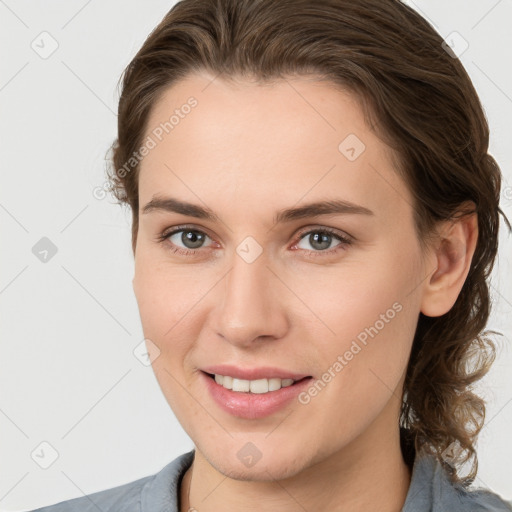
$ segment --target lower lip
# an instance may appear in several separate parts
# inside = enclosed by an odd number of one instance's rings
[[[236,392],[227,389],[216,383],[214,379],[201,371],[201,376],[211,396],[221,409],[236,417],[247,419],[256,419],[265,417],[274,413],[282,409],[301,393],[302,391],[310,385],[311,377],[305,379],[290,386],[285,387],[278,390],[263,394],[244,392]]]

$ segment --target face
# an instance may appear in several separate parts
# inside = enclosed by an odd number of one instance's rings
[[[327,83],[301,77],[264,86],[241,82],[235,84],[197,73],[170,87],[153,107],[145,137],[151,147],[141,163],[139,182],[139,219],[133,285],[155,374],[169,405],[201,455],[213,468],[236,479],[262,480],[288,477],[341,453],[354,455],[378,448],[397,429],[403,380],[421,303],[421,283],[426,274],[414,228],[411,195],[391,164],[390,150],[365,124],[363,114],[354,96]],[[264,368],[249,380],[292,374],[300,382],[266,394],[225,390],[206,373],[225,375]],[[174,198],[153,207],[144,208],[151,200]],[[178,208],[178,201],[192,206]]]

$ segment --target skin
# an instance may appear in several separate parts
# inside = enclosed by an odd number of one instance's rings
[[[390,150],[368,126],[354,96],[327,83],[300,76],[263,86],[241,80],[232,84],[203,72],[194,74],[168,88],[153,107],[147,126],[146,136],[193,95],[199,104],[142,159],[139,180],[139,216],[133,284],[145,337],[150,339],[156,356],[152,365],[165,398],[196,447],[195,461],[183,479],[180,492],[180,511],[193,507],[201,512],[224,510],[291,511],[303,510],[398,511],[404,504],[411,476],[400,451],[398,420],[405,372],[419,313],[431,316],[443,315],[453,306],[468,273],[477,238],[476,216],[440,225],[441,239],[423,254],[414,230],[412,196],[393,168]],[[220,409],[207,393],[197,368],[224,362],[246,367],[273,365],[320,379],[363,330],[375,324],[396,302],[403,307],[307,405],[296,402],[265,418],[252,420],[236,418]],[[326,199],[344,199],[373,210],[374,215],[323,215],[274,224],[276,211]],[[167,195],[211,209],[221,220],[216,222],[167,211],[141,212],[154,195]],[[207,235],[194,256],[172,252],[172,247],[187,248],[179,233],[163,243],[156,238],[171,227],[184,224]],[[337,147],[351,133],[365,143],[365,150],[352,162]],[[252,264],[237,255],[236,248],[249,235],[264,249]],[[323,251],[309,237],[326,227],[352,239],[351,245],[341,245],[337,237],[328,238]],[[236,455],[248,441],[254,444],[262,455],[256,464],[247,468]]]

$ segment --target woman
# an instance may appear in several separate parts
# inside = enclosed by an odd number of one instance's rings
[[[150,359],[165,398],[196,447],[150,477],[38,510],[229,511],[368,510],[417,512],[431,510],[512,510],[512,506],[491,491],[470,489],[478,470],[475,443],[485,417],[485,404],[470,388],[487,372],[494,358],[494,345],[483,330],[490,313],[488,278],[497,252],[499,217],[499,197],[501,173],[488,151],[489,130],[477,94],[455,53],[417,12],[395,0],[279,0],[184,0],[176,5],[153,32],[125,71],[111,177],[113,194],[132,209],[135,270],[133,284]]]

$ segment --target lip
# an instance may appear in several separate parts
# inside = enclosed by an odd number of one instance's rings
[[[206,373],[202,371],[199,374],[210,395],[216,404],[224,411],[238,418],[251,419],[259,419],[270,415],[278,411],[287,405],[309,386],[313,378],[306,378],[290,386],[285,387],[278,390],[262,394],[246,392],[236,392],[229,390],[218,384]]]
[[[230,376],[239,379],[250,380],[254,380],[266,378],[279,378],[284,379],[289,378],[296,381],[311,375],[307,374],[299,374],[275,367],[269,367],[269,366],[253,368],[244,368],[227,364],[223,364],[199,368],[204,372],[212,374],[216,374],[226,376]]]

